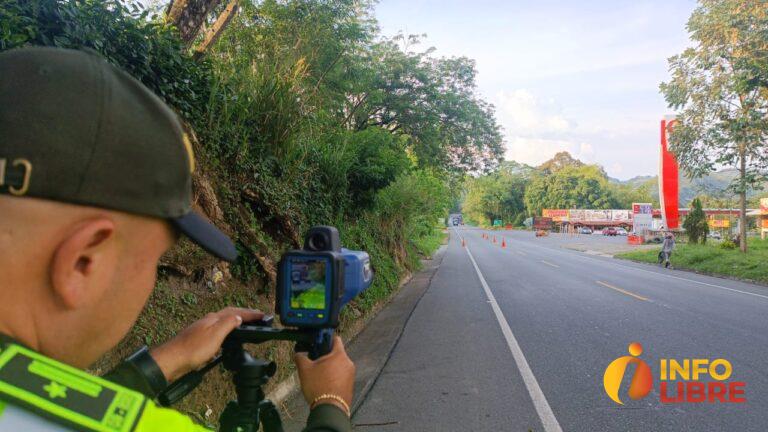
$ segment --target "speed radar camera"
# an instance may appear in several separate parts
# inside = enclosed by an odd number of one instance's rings
[[[318,226],[310,229],[306,236],[303,249],[290,251],[283,255],[279,265],[276,299],[276,311],[284,326],[303,328],[334,328],[338,326],[340,312],[344,305],[370,286],[373,278],[369,255],[362,251],[355,251],[342,248],[339,232],[336,228],[328,226]]]

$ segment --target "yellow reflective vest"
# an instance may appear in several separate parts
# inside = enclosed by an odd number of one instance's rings
[[[182,432],[209,432],[206,428],[196,424],[188,417],[174,410],[160,407],[141,393],[127,388],[59,362],[16,344],[0,345],[0,431],[67,431],[76,430],[85,431],[126,432],[130,431],[143,432],[175,431]]]

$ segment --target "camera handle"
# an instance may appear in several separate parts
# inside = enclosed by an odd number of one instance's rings
[[[222,346],[222,353],[200,370],[188,373],[176,381],[159,395],[158,400],[161,406],[171,406],[179,401],[201,384],[204,375],[221,363],[226,370],[233,372],[233,382],[236,388],[237,400],[229,402],[220,417],[221,432],[257,432],[261,423],[265,432],[283,432],[282,422],[275,406],[270,400],[266,399],[262,387],[276,373],[276,366],[274,362],[254,358],[243,349],[244,344],[258,344],[274,340],[283,340],[296,342],[295,351],[300,352],[308,352],[310,359],[314,360],[330,352],[332,348],[333,338],[333,329],[276,329],[272,327],[273,317],[269,316],[258,322],[242,325],[229,333]]]

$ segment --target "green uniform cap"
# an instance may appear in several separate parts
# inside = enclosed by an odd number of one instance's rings
[[[38,198],[115,210],[169,220],[184,234],[219,258],[232,261],[238,256],[232,241],[191,208],[191,181],[195,163],[191,145],[176,114],[161,100],[138,81],[92,52],[53,48],[36,47],[12,50],[0,54],[0,193]]]

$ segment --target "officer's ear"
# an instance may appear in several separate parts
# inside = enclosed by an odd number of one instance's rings
[[[51,272],[51,282],[54,294],[63,304],[67,309],[75,309],[96,300],[109,285],[114,274],[117,261],[117,252],[115,247],[115,222],[105,216],[93,219],[86,220],[67,232],[57,248],[52,259]]]

